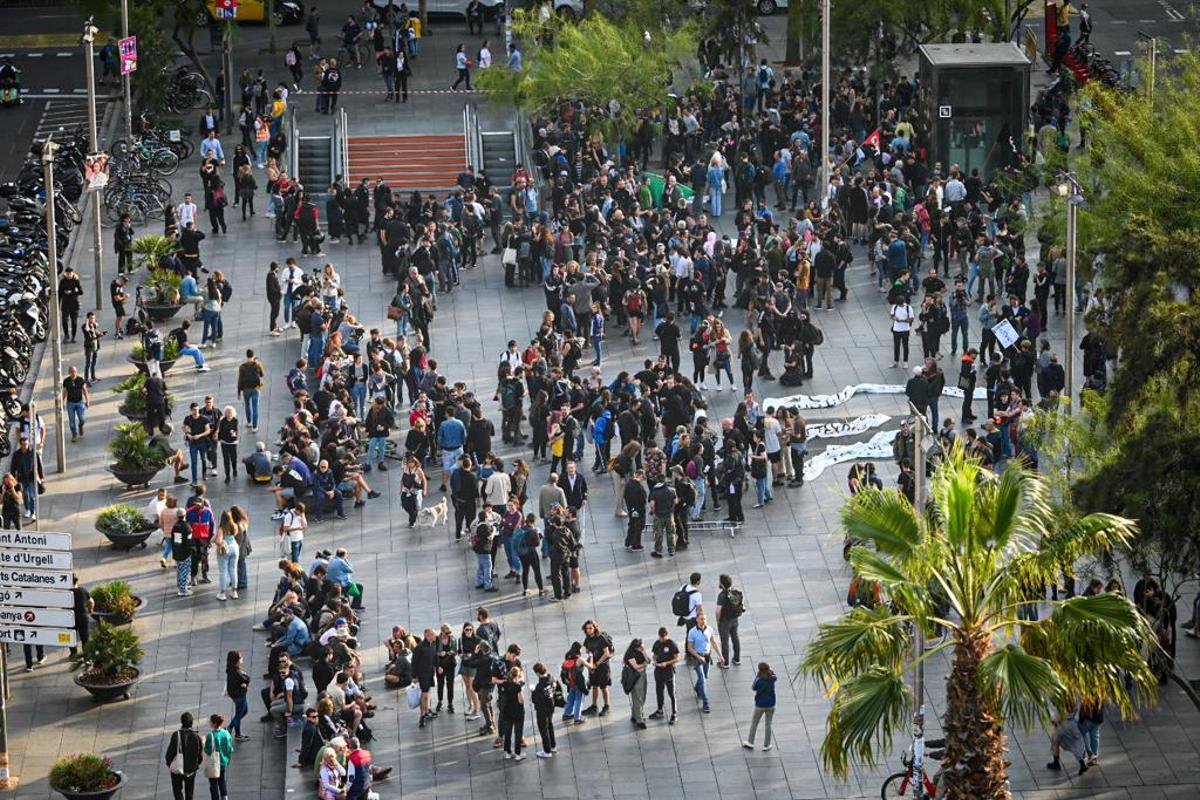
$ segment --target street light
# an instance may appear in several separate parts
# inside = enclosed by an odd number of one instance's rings
[[[44,173],[45,211],[50,288],[49,307],[49,333],[51,345],[53,372],[53,388],[55,413],[56,463],[58,473],[65,472],[64,412],[62,391],[61,314],[59,302],[58,257],[56,219],[56,204],[54,178],[54,158],[58,147],[51,139],[43,145],[42,157]],[[36,445],[37,417],[31,412],[31,438]]]
[[[1064,359],[1066,408],[1069,414],[1073,408],[1074,360],[1075,283],[1077,250],[1077,214],[1080,207],[1086,208],[1087,204],[1080,184],[1074,173],[1060,171],[1056,188],[1058,195],[1066,200],[1066,265],[1067,269],[1066,282],[1066,314]]]
[[[1147,89],[1151,105],[1153,107],[1155,88],[1157,49],[1158,38],[1138,30],[1137,34],[1138,38],[1148,43],[1150,54],[1150,71]]]
[[[822,27],[821,84],[822,88],[821,99],[821,172],[822,194],[820,205],[821,210],[826,209],[829,198],[829,189],[832,178],[829,157],[830,97],[831,64],[830,45],[830,0],[822,0],[821,23]]]
[[[89,152],[94,155],[100,152],[97,121],[94,64],[94,39],[99,30],[93,23],[93,18],[89,17],[84,26],[81,42],[85,49],[85,70],[86,74],[89,132]],[[100,197],[94,195],[92,205],[94,218],[93,231],[94,278],[95,288],[95,300],[97,311],[103,307],[103,257]]]

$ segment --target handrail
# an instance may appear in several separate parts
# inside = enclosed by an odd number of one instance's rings
[[[518,164],[522,165],[531,177],[533,183],[538,193],[540,209],[544,198],[544,189],[542,177],[540,170],[529,162],[530,155],[533,149],[532,132],[532,126],[528,117],[524,112],[518,112],[517,119],[516,144],[516,160]]]
[[[338,108],[338,113],[335,119],[335,134],[334,139],[331,143],[331,166],[335,173],[334,178],[340,175],[344,181],[349,181],[348,127],[348,117],[344,106]]]
[[[288,126],[290,137],[290,143],[289,173],[293,178],[298,179],[299,175],[299,131],[296,119],[296,108],[295,104],[288,104],[286,112],[288,116]]]
[[[348,179],[349,173],[349,149],[348,144],[349,134],[348,115],[343,105],[341,108],[343,121],[342,128],[342,158],[343,176]]]

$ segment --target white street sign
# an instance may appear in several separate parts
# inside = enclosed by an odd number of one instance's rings
[[[61,589],[70,589],[72,585],[72,573],[65,571],[48,571],[7,568],[0,567],[0,586],[28,588]]]
[[[13,627],[0,627],[0,643],[9,643],[48,646],[75,647],[78,643],[76,630],[70,629],[35,628]]]
[[[69,628],[73,626],[75,621],[73,612],[68,610],[21,607],[0,607],[0,625],[33,626],[43,627],[47,626]]]
[[[74,609],[74,597],[71,591],[67,590],[33,589],[0,587],[0,604],[68,609]]]
[[[0,548],[17,548],[62,551],[70,551],[72,546],[72,534],[30,531],[6,531],[0,531]]]
[[[71,570],[73,566],[72,552],[18,550],[8,549],[10,550],[0,550],[0,567],[21,567],[57,570]]]

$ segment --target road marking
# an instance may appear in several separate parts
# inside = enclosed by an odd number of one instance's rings
[[[60,93],[60,89],[46,89],[45,88],[44,93],[49,94],[56,94]]]
[[[1129,24],[1129,20],[1112,20],[1107,24],[1114,25],[1122,25]]]
[[[6,35],[0,36],[0,47],[7,49],[40,48],[66,48],[77,47],[80,42],[80,34],[76,33],[47,33]],[[98,32],[95,37],[95,41],[103,41],[109,36],[106,32]]]
[[[70,57],[74,55],[74,53],[70,52],[58,52],[60,53],[56,53],[56,56],[61,58],[64,57]]]
[[[1173,53],[1180,54],[1185,54],[1189,52],[1189,50],[1185,48],[1175,48]]]
[[[84,88],[78,88],[71,90],[75,93],[79,94],[86,93],[88,89]]]
[[[43,57],[45,54],[41,52],[33,52],[25,55],[30,58],[34,58]]]
[[[1130,56],[1132,52],[1124,50],[1119,51],[1114,51],[1114,56]]]
[[[1138,19],[1139,23],[1144,24],[1151,24],[1153,23],[1157,21],[1153,19]]]

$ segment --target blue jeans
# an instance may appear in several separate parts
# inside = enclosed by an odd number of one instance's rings
[[[293,316],[293,311],[295,303],[295,299],[291,290],[289,289],[284,293],[283,304],[283,314],[285,323],[291,323]]]
[[[770,489],[770,478],[767,476],[760,478],[755,478],[755,482],[757,501],[760,505],[764,503],[769,499],[773,499]]]
[[[86,407],[83,401],[78,402],[67,402],[67,409],[69,420],[69,424],[72,436],[75,436],[82,431],[85,420],[85,411]]]
[[[243,592],[248,589],[248,571],[247,560],[239,554],[237,565],[237,588]]]
[[[595,355],[595,364],[600,364],[602,357],[602,337],[598,335],[594,335],[592,338],[592,343]]]
[[[585,693],[575,688],[568,689],[565,707],[563,713],[563,718],[572,717],[576,720],[581,719],[582,705],[585,697]]]
[[[356,415],[360,419],[365,417],[365,401],[367,390],[366,384],[360,381],[353,386],[351,390],[351,396],[354,403]]]
[[[238,550],[235,548],[229,548],[224,555],[218,555],[219,579],[219,588],[221,592],[236,590]]]
[[[202,330],[202,343],[217,338],[219,312],[207,309],[202,312],[203,327]]]
[[[259,421],[259,412],[260,390],[256,389],[252,389],[243,391],[243,397],[244,411],[247,423],[253,428],[257,428]]]
[[[1078,726],[1084,738],[1085,745],[1088,752],[1092,755],[1098,755],[1100,740],[1100,724],[1089,720],[1082,719],[1078,721]]]
[[[249,709],[248,701],[246,697],[233,699],[234,707],[234,715],[229,724],[229,730],[236,736],[242,735],[241,726],[241,721],[247,716]]]
[[[190,356],[194,361],[196,367],[199,368],[205,366],[205,361],[202,353],[195,346],[189,346],[181,348],[180,353],[181,356]]]
[[[22,483],[23,502],[24,510],[31,514],[37,512],[35,507],[38,495],[37,490],[37,480]]]
[[[709,704],[709,698],[707,685],[708,679],[709,664],[707,659],[699,663],[694,664],[691,668],[695,677],[694,684],[695,690],[701,699],[706,708]]]
[[[706,500],[707,485],[702,477],[692,482],[696,490],[697,499],[691,510],[691,518],[698,519],[703,511]]]
[[[167,535],[163,540],[161,558],[164,560],[172,556],[173,550],[173,540],[170,535],[170,531],[166,531]]]
[[[376,436],[369,439],[368,449],[365,461],[365,465],[372,466],[383,463],[385,455],[386,437]]]
[[[267,153],[269,144],[269,140],[260,140],[256,142],[256,147],[257,163],[262,164],[266,164]]]
[[[198,483],[203,476],[203,472],[208,449],[208,441],[195,441],[189,443],[190,472],[191,470],[192,483]]]
[[[962,345],[962,352],[965,353],[969,346],[969,324],[968,320],[962,320],[960,321],[952,320],[951,325],[951,340],[952,354],[958,352],[958,344],[959,334],[961,331]]]
[[[476,588],[483,588],[490,589],[493,587],[492,570],[492,561],[491,552],[476,554],[477,560],[477,566],[475,582]]]
[[[512,572],[520,573],[522,568],[520,559],[517,555],[513,536],[509,536],[502,540],[506,559]]]
[[[290,542],[290,551],[292,563],[299,563],[304,541],[296,541]]]

